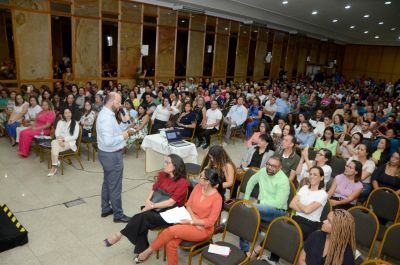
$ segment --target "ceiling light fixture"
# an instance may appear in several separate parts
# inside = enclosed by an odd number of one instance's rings
[[[350,9],[351,7],[351,5],[347,5],[346,4],[345,9]]]
[[[317,15],[318,13],[318,11],[314,10],[312,13],[312,15]]]
[[[288,3],[288,1],[282,1],[283,6],[284,5],[287,5]]]
[[[370,15],[368,14],[366,14],[362,17],[367,18],[369,18]]]
[[[392,27],[394,28],[389,29],[392,31],[393,31],[397,28]]]
[[[391,3],[391,1],[387,1],[383,4],[388,5],[392,4]]]
[[[377,24],[382,25],[385,23],[382,21]]]
[[[353,24],[351,27],[350,25],[350,29],[354,29],[355,27]]]
[[[337,19],[333,19],[332,22],[335,23],[339,21]]]
[[[364,31],[364,34],[368,34],[368,31]]]
[[[379,39],[379,36],[377,35],[373,38],[378,39]]]

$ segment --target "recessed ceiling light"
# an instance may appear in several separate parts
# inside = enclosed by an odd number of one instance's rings
[[[394,28],[389,29],[392,31],[393,31],[397,28],[392,27]]]
[[[385,23],[382,21],[377,24],[382,25]]]
[[[386,0],[385,5],[390,5],[391,3],[391,1],[387,1]]]
[[[350,29],[354,29],[355,27],[353,24],[351,27],[350,25]]]
[[[312,15],[314,15],[318,14],[318,11],[314,10],[312,13]]]
[[[351,7],[351,5],[347,5],[346,4],[345,9],[350,9]]]
[[[335,23],[339,21],[337,19],[333,19],[332,22]]]
[[[379,36],[377,35],[373,38],[378,39],[379,39]]]
[[[284,5],[288,4],[288,1],[282,1],[283,6]]]
[[[368,14],[366,14],[362,17],[367,18],[369,18],[370,15]]]
[[[368,31],[364,31],[364,34],[368,34]]]

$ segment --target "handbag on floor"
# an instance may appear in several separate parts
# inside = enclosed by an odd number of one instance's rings
[[[13,248],[19,246],[26,244],[28,241],[28,233],[25,228],[21,225],[6,204],[0,205],[0,252],[2,252]]]

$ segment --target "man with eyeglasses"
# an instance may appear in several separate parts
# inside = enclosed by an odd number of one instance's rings
[[[269,222],[278,217],[285,215],[287,210],[287,205],[290,192],[290,186],[288,178],[281,169],[282,165],[281,159],[276,156],[272,156],[267,160],[266,167],[262,168],[254,175],[250,178],[247,184],[244,199],[248,201],[254,188],[258,183],[259,187],[259,192],[256,206],[260,213],[261,220]],[[249,245],[247,241],[240,239],[240,248],[247,253],[249,250]]]
[[[282,146],[282,150],[277,150],[274,155],[280,158],[282,162],[282,170],[286,175],[289,179],[294,179],[296,175],[296,170],[298,165],[300,161],[300,156],[296,153],[295,149],[295,145],[297,144],[296,138],[292,135],[287,135],[283,137]]]

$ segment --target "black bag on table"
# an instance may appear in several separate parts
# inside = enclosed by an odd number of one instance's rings
[[[0,206],[0,252],[2,252],[13,248],[19,246],[26,244],[28,241],[28,233],[24,227],[19,223],[17,219],[10,210],[5,204]]]

